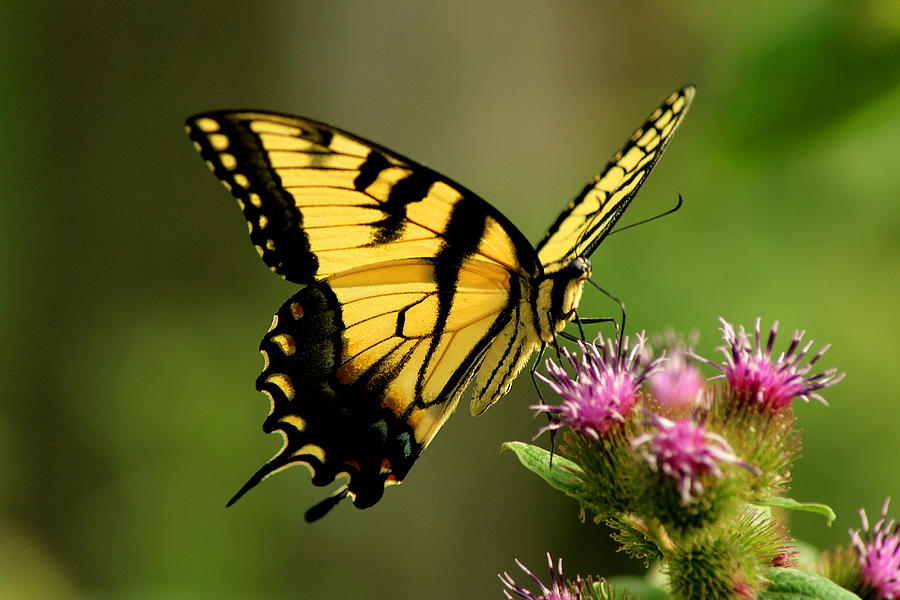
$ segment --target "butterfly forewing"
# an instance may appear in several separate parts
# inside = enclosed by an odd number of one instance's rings
[[[576,257],[589,257],[608,233],[634,197],[658,161],[687,111],[695,93],[694,86],[687,86],[668,97],[632,135],[628,142],[570,204],[550,228],[537,247],[539,259],[546,266]]]
[[[425,167],[377,145],[313,120],[272,113],[245,111],[221,111],[198,115],[188,120],[188,133],[212,170],[237,199],[248,222],[251,241],[268,266],[291,282],[308,283],[340,272],[377,263],[412,259],[431,260],[446,246],[457,241],[448,236],[450,219],[463,200],[485,223],[479,258],[528,275],[537,271],[533,250],[527,240],[496,210],[463,187]]]

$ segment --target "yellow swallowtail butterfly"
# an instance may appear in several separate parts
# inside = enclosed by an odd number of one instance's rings
[[[335,494],[307,512],[307,521],[321,517],[342,498],[349,497],[358,508],[368,508],[380,500],[387,485],[400,483],[456,406],[464,390],[472,383],[470,411],[477,416],[502,397],[534,351],[553,342],[574,315],[591,268],[588,257],[604,239],[655,166],[689,107],[696,90],[690,85],[670,95],[558,218],[535,248],[503,214],[466,188],[432,170],[383,147],[336,128],[306,118],[251,110],[207,112],[187,119],[187,133],[213,172],[236,198],[248,222],[251,241],[266,264],[284,279],[304,286],[282,305],[259,346],[266,363],[255,385],[273,401],[263,431],[282,433],[285,446],[236,493],[229,505],[270,474],[294,464],[308,465],[314,485],[326,485],[343,476],[347,481]]]

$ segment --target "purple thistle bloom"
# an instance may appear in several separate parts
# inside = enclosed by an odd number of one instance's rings
[[[826,405],[825,399],[815,391],[834,385],[845,377],[833,368],[814,375],[808,376],[813,364],[821,358],[830,346],[826,344],[808,363],[800,365],[814,342],[810,341],[799,347],[805,332],[795,331],[789,349],[773,360],[772,349],[779,321],[774,321],[764,350],[761,345],[760,318],[755,322],[755,348],[742,326],[737,333],[732,325],[721,318],[723,338],[728,345],[719,349],[727,358],[722,365],[693,354],[692,356],[717,368],[724,373],[716,377],[725,377],[734,392],[752,398],[759,406],[777,410],[787,407],[795,397],[807,400],[814,398]]]
[[[673,352],[649,378],[650,391],[654,399],[667,408],[677,411],[690,408],[700,401],[704,390],[704,381],[699,369],[687,362],[684,348],[678,347]]]
[[[614,422],[624,422],[626,416],[631,412],[643,381],[659,364],[658,358],[643,366],[639,363],[645,350],[646,338],[640,334],[636,345],[629,350],[629,340],[626,336],[620,349],[616,339],[608,339],[598,336],[596,344],[579,342],[581,358],[563,348],[562,355],[569,363],[576,376],[571,378],[565,368],[548,358],[545,365],[548,376],[537,373],[562,399],[562,404],[555,406],[540,404],[530,407],[539,412],[545,412],[562,417],[543,428],[540,433],[561,428],[567,425],[573,429],[597,440]]]
[[[582,600],[583,596],[581,591],[582,585],[580,576],[577,576],[574,588],[570,589],[564,585],[561,557],[558,562],[558,566],[554,569],[553,560],[548,552],[547,557],[551,576],[552,588],[548,588],[516,558],[515,562],[520,568],[537,583],[540,589],[540,593],[535,593],[516,583],[506,571],[498,577],[507,589],[503,592],[509,600],[513,600],[513,596],[508,592],[512,591],[521,598],[528,600]]]
[[[631,442],[633,447],[647,445],[642,451],[643,457],[654,471],[659,470],[676,481],[683,505],[688,504],[697,499],[704,491],[702,479],[707,474],[717,478],[723,478],[724,474],[718,463],[736,464],[753,472],[757,471],[754,467],[743,461],[738,457],[726,439],[715,433],[707,431],[705,427],[689,418],[674,421],[658,415],[650,415],[648,424],[656,428],[656,432],[648,432],[635,437]]]
[[[873,591],[879,600],[891,600],[900,598],[900,524],[893,519],[887,521],[887,513],[890,497],[884,501],[881,517],[871,529],[864,509],[860,510],[863,530],[850,531],[852,543],[857,548],[861,577],[867,589]]]

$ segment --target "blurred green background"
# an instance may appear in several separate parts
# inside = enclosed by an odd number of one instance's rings
[[[500,598],[496,572],[514,569],[515,556],[542,573],[544,552],[563,556],[567,574],[638,573],[641,566],[613,553],[604,528],[579,522],[577,508],[497,451],[504,440],[528,440],[539,426],[526,407],[535,399],[527,376],[483,418],[453,417],[404,483],[370,511],[346,505],[311,527],[301,514],[328,492],[310,485],[302,468],[274,477],[227,511],[223,503],[281,444],[259,430],[269,407],[252,384],[263,362],[255,349],[275,310],[295,288],[269,273],[250,246],[240,212],[196,155],[182,130],[184,118],[203,109],[249,107],[287,111],[334,123],[428,164],[486,197],[534,240],[668,92],[690,81],[700,88],[693,109],[624,223],[666,211],[681,192],[687,204],[677,214],[608,239],[593,258],[595,278],[629,304],[629,330],[700,329],[703,354],[718,346],[717,316],[750,326],[754,317],[782,320],[781,348],[795,327],[833,347],[821,364],[847,371],[847,379],[826,394],[831,406],[798,406],[806,449],[795,470],[793,497],[831,503],[840,518],[830,530],[817,517],[794,517],[794,534],[821,547],[843,541],[860,505],[876,512],[886,494],[900,502],[898,299],[900,288],[900,5],[894,0],[766,2],[463,2],[126,3],[68,2],[4,3],[2,18],[2,162],[2,409],[0,421],[0,598]],[[587,293],[585,314],[615,314],[609,300]]]

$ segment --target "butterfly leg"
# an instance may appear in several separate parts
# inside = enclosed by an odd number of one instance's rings
[[[618,304],[622,315],[621,322],[617,322],[616,325],[619,351],[621,352],[623,343],[623,338],[625,329],[626,317],[626,309],[624,303],[618,298],[614,296],[603,288],[592,279],[588,278],[587,281],[599,291]],[[614,319],[583,319],[582,323],[601,322],[608,321]]]
[[[585,341],[584,337],[579,338],[578,336],[575,336],[563,331],[556,334],[571,342]]]
[[[571,334],[564,331],[558,333],[559,336],[569,341],[576,342],[586,342],[588,341],[582,325],[593,324],[597,324],[610,322],[615,323],[617,335],[618,335],[618,321],[614,318],[584,318],[575,313],[575,317],[573,319],[579,327],[579,335],[577,336]]]
[[[546,404],[543,397],[540,387],[538,384],[536,373],[547,346],[547,343],[542,343],[535,361],[530,371],[531,380],[539,398],[539,404]]]
[[[538,394],[540,404],[547,404],[544,399],[537,381],[537,377],[536,373],[547,347],[548,343],[542,343],[541,347],[538,353],[537,359],[532,367],[530,372],[533,384]],[[552,463],[555,452],[555,441],[557,429],[550,429],[550,451],[549,464],[552,468]],[[560,422],[554,415],[547,412],[548,424],[556,424]],[[554,339],[552,344],[556,352],[558,361],[562,359],[559,346]]]

